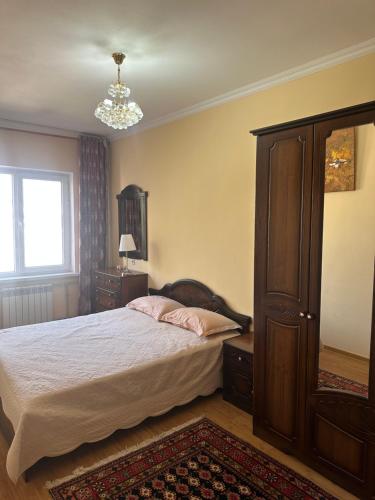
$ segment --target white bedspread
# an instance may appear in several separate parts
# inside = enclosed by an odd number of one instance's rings
[[[159,322],[144,314],[126,308],[122,308],[93,315],[9,329],[0,331],[0,395],[4,411],[15,429],[15,436],[7,456],[7,472],[14,482],[28,468],[44,456],[54,456],[66,453],[83,443],[102,439],[118,429],[133,427],[147,417],[162,414],[174,406],[186,403],[198,396],[211,394],[221,385],[222,341],[238,332],[229,332],[204,338],[172,325]]]

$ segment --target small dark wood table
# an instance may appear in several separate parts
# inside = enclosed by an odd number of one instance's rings
[[[251,333],[224,340],[223,357],[223,398],[227,401],[249,413],[252,413],[253,369],[253,361],[254,343],[253,334]]]
[[[139,297],[148,295],[148,274],[136,271],[129,271],[124,274],[115,268],[94,271],[94,285],[95,307],[95,312],[100,312],[106,310],[113,309],[125,306],[129,302]]]

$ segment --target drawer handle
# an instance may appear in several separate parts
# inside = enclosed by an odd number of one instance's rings
[[[238,361],[242,362],[240,361],[242,361],[242,357],[240,356],[238,356]]]

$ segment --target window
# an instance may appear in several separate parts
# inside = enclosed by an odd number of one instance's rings
[[[72,270],[71,221],[70,188],[71,179],[69,174],[39,171],[15,169],[0,167],[0,277],[32,275],[67,272]]]

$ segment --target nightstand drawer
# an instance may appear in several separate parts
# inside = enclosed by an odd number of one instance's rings
[[[103,308],[108,309],[113,309],[119,307],[119,300],[118,293],[109,291],[108,290],[104,290],[100,288],[96,288],[95,293],[95,300],[97,309],[103,310]]]
[[[95,286],[104,289],[115,292],[119,292],[121,289],[121,279],[116,277],[110,277],[102,274],[96,273],[95,274]]]
[[[224,363],[227,363],[233,366],[233,370],[234,369],[241,371],[249,372],[252,368],[252,354],[245,352],[242,350],[237,348],[230,345],[224,344]]]
[[[224,380],[223,395],[224,399],[228,401],[246,411],[251,413],[252,409],[252,379],[250,375],[247,375],[241,372],[237,372],[233,370],[226,374]]]

